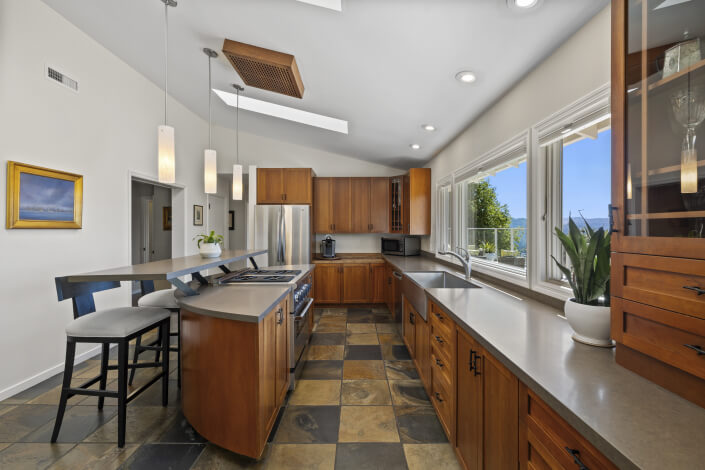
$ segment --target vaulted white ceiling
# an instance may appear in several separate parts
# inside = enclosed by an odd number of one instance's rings
[[[342,13],[292,0],[178,0],[178,7],[170,10],[169,94],[206,119],[208,115],[207,58],[201,51],[204,46],[220,51],[224,37],[295,55],[306,89],[302,100],[245,86],[247,96],[349,121],[349,135],[333,132],[246,111],[241,112],[241,130],[400,168],[418,166],[430,158],[491,104],[607,4],[609,0],[542,0],[538,8],[525,12],[507,7],[507,0],[344,0]],[[44,0],[47,4],[149,79],[163,87],[164,77],[163,27],[164,4],[159,0]],[[243,83],[222,54],[213,63],[213,88],[231,90],[231,83]],[[213,96],[213,119],[219,126],[234,127],[234,110]],[[478,80],[470,85],[457,82],[453,76],[460,70],[473,70]],[[431,123],[438,129],[431,134],[420,127]],[[421,144],[421,150],[411,150],[411,143]]]

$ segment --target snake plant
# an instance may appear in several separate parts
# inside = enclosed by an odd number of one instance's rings
[[[214,231],[211,231],[210,234],[201,234],[194,237],[194,240],[197,240],[197,244],[199,249],[201,247],[201,243],[207,243],[205,244],[211,243],[222,244],[224,239],[222,235],[216,235]]]
[[[586,228],[582,232],[569,216],[569,234],[564,233],[560,228],[556,227],[556,234],[561,242],[570,261],[570,268],[562,265],[555,257],[551,256],[561,271],[567,277],[574,294],[574,301],[581,304],[594,305],[609,305],[610,261],[610,233],[605,231],[602,227],[594,231],[583,217]]]

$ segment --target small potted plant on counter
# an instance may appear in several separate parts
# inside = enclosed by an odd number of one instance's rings
[[[223,236],[215,234],[215,232],[211,230],[210,234],[201,234],[193,238],[198,241],[197,243],[201,257],[206,258],[212,258],[221,256],[221,245],[223,241]]]
[[[570,262],[570,269],[551,256],[559,268],[567,278],[573,291],[574,297],[566,301],[564,308],[565,315],[574,332],[572,338],[576,341],[595,346],[612,347],[613,343],[610,337],[610,234],[603,229],[593,230],[584,218],[585,228],[582,232],[569,216],[569,234],[556,227],[555,231],[563,246]]]

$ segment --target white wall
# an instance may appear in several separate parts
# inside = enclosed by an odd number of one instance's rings
[[[336,253],[379,253],[381,250],[381,237],[390,235],[374,234],[331,234],[332,238],[336,241]],[[315,252],[320,253],[320,241],[327,235],[323,234],[316,234],[315,239]]]
[[[0,230],[0,297],[4,302],[0,319],[0,400],[62,370],[65,347],[65,325],[72,320],[71,302],[57,302],[53,277],[129,264],[130,171],[156,179],[157,127],[163,120],[163,91],[38,0],[0,0],[0,173],[0,181],[5,181],[7,159],[84,175],[83,229],[77,230]],[[207,144],[207,122],[172,99],[169,105],[169,120],[176,130],[176,180],[186,188],[174,192],[174,208],[180,204],[184,213],[174,215],[174,255],[197,252],[192,238],[206,227],[192,226],[193,204],[207,205],[203,190],[202,153]],[[243,136],[240,149],[246,163],[267,166],[311,166],[321,175],[359,174],[378,175],[400,173],[390,168],[256,136]],[[130,305],[129,288],[125,282],[122,289],[98,294],[96,300],[99,308]],[[43,77],[47,62],[78,81],[80,91],[76,94]],[[219,153],[220,167],[227,168],[232,131],[216,129],[214,146]]]
[[[427,166],[432,169],[432,189],[437,180],[444,177],[547,117],[610,81],[610,39],[611,35],[610,6],[597,15],[526,76],[433,158]],[[422,249],[430,251],[435,247],[435,232],[422,240]],[[435,231],[435,189],[432,198],[432,210]]]

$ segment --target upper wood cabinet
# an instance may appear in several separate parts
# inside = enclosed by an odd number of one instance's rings
[[[612,0],[612,214],[613,223],[612,244],[612,336],[617,343],[616,362],[705,407],[705,345],[699,341],[705,334],[705,228],[705,139],[696,137],[697,132],[704,133],[705,107],[705,62],[701,37],[705,34],[705,2],[686,2],[664,11],[645,1]],[[690,49],[699,49],[695,54],[686,52]]]
[[[370,232],[370,213],[371,208],[370,193],[371,183],[370,178],[359,178],[350,178],[351,192],[350,207],[351,205],[351,231],[354,233],[361,233]]]
[[[341,177],[314,178],[314,233],[388,233],[389,178],[381,178],[355,177],[349,178]]]
[[[311,168],[257,168],[257,204],[311,204],[313,200],[313,195],[312,182],[313,174]]]
[[[338,233],[350,233],[352,229],[351,211],[352,207],[351,198],[351,182],[349,178],[332,178],[332,195],[331,200],[332,206],[332,212],[333,232]]]
[[[332,202],[332,192],[333,178],[317,177],[313,179],[313,227],[314,233],[333,233],[333,220],[332,215],[333,211]]]
[[[431,168],[412,168],[407,175],[390,178],[390,232],[414,235],[429,235],[431,231]]]
[[[370,228],[369,232],[376,233],[389,233],[389,182],[389,178],[383,177],[374,177],[370,179],[370,214],[369,218]]]

